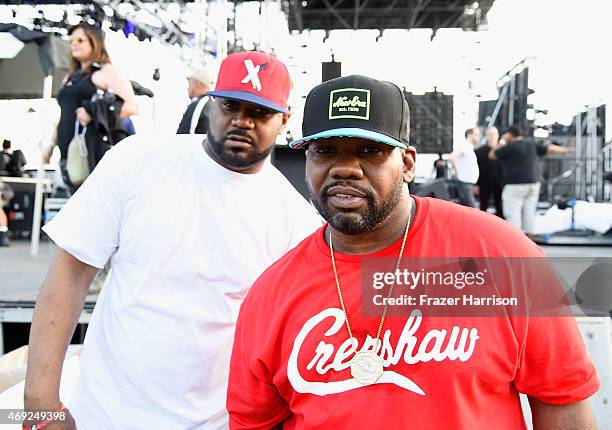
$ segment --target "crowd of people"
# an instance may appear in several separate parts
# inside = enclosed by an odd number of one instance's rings
[[[524,132],[517,126],[511,126],[500,137],[497,128],[491,127],[486,130],[486,140],[481,145],[481,135],[478,128],[471,128],[465,131],[465,141],[457,145],[449,157],[453,169],[459,203],[469,207],[478,207],[483,211],[488,211],[493,198],[494,213],[529,235],[533,235],[541,185],[537,167],[538,158],[546,154],[560,155],[573,153],[576,148],[560,146],[552,143],[537,142],[524,136]],[[479,199],[479,206],[476,202],[476,195]]]
[[[29,411],[62,411],[65,420],[29,420],[24,429],[259,429],[367,428],[524,429],[519,392],[528,396],[536,429],[596,428],[587,399],[599,389],[599,380],[573,318],[532,318],[528,315],[432,317],[417,307],[405,314],[390,313],[387,304],[375,316],[362,313],[363,261],[368,258],[392,259],[398,269],[416,257],[544,257],[543,252],[519,230],[530,231],[538,188],[532,167],[538,154],[567,151],[553,145],[543,147],[521,137],[520,129],[510,128],[499,142],[496,129],[486,130],[487,142],[479,149],[480,130],[470,128],[449,159],[455,170],[460,202],[476,208],[475,185],[484,211],[493,195],[497,218],[437,199],[412,196],[407,186],[414,180],[417,152],[410,144],[409,108],[399,86],[359,74],[333,79],[311,88],[305,103],[301,139],[291,139],[290,147],[304,153],[309,203],[268,160],[278,137],[287,135],[291,81],[286,65],[270,54],[256,51],[234,52],[223,59],[216,79],[203,69],[188,76],[190,102],[175,134],[155,136],[127,133],[124,119],[137,112],[132,84],[110,62],[101,30],[83,23],[70,30],[72,67],[57,98],[62,111],[57,133],[62,176],[73,196],[43,231],[59,247],[41,289],[31,326],[24,406]],[[100,292],[81,354],[81,374],[69,405],[60,396],[63,360],[93,279],[110,262],[112,267]]]

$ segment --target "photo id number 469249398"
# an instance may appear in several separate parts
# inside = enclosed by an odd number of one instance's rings
[[[28,411],[21,409],[0,409],[0,424],[16,424],[29,423],[33,424],[46,421],[55,422],[63,422],[66,418],[66,411]]]

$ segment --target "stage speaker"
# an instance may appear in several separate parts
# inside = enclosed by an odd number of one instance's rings
[[[322,62],[322,83],[336,78],[341,77],[341,62]]]
[[[414,95],[410,93],[405,93],[410,112],[410,144],[415,147],[419,153],[426,153],[435,154],[440,153],[444,154],[451,153],[453,148],[453,96],[448,95],[438,92],[434,92],[421,95]]]

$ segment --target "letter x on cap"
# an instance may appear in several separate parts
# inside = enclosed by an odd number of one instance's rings
[[[287,102],[291,85],[289,74],[287,68],[281,61],[270,55],[259,51],[244,51],[230,54],[222,62],[214,91],[209,91],[207,95],[249,102],[276,111],[285,113],[289,112]]]
[[[334,137],[354,137],[363,138],[402,148],[408,148],[410,119],[408,105],[401,89],[395,84],[358,75],[352,75],[331,80],[318,85],[311,90],[306,99],[302,127],[303,137],[290,143],[291,148],[300,148],[315,140]]]

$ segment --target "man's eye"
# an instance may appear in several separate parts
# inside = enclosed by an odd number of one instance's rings
[[[253,110],[254,114],[258,116],[264,116],[268,115],[272,113],[270,110],[263,108],[257,108]]]
[[[333,154],[334,152],[332,148],[325,146],[318,146],[320,147],[316,147],[312,148],[312,151],[317,154]]]
[[[229,101],[224,101],[222,104],[223,108],[229,111],[232,111],[236,109],[237,107],[237,103]]]
[[[367,154],[376,154],[382,152],[381,148],[380,148],[376,146],[365,146],[367,147],[362,147],[360,152]]]

